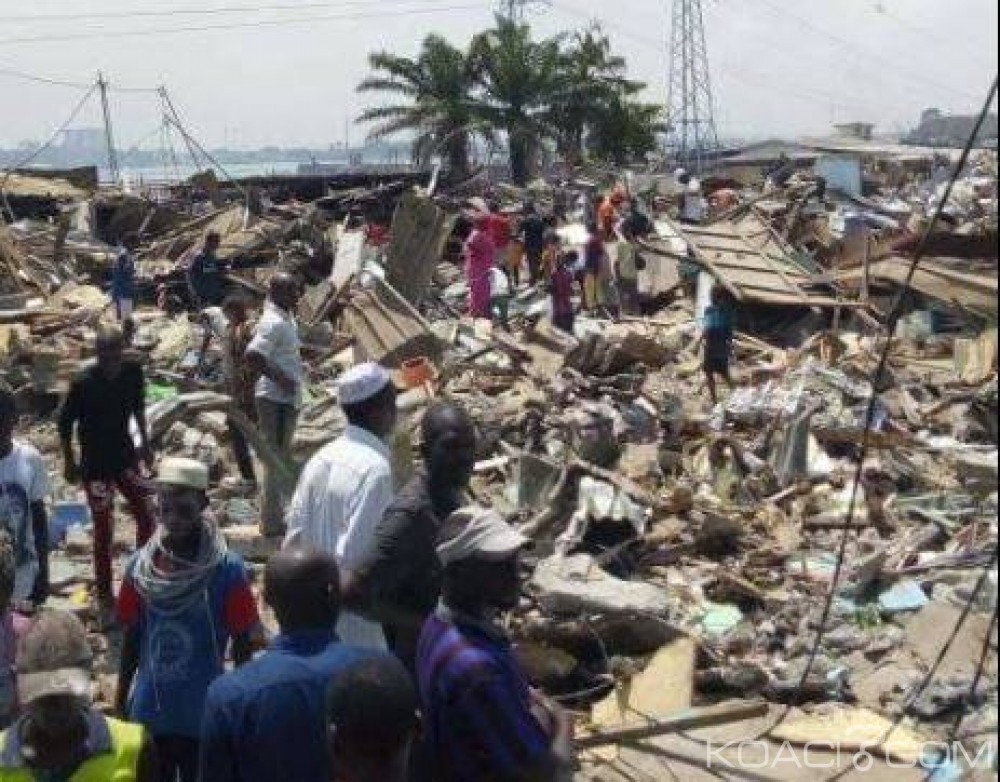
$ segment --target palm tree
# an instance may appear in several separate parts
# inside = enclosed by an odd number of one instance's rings
[[[612,100],[601,107],[593,116],[587,140],[588,151],[597,159],[618,164],[623,164],[652,152],[657,148],[657,133],[663,130],[665,125],[663,121],[664,112],[662,105],[645,103],[635,100],[632,91],[622,88],[614,96]]]
[[[613,102],[624,80],[625,66],[624,58],[612,54],[609,39],[603,34],[599,25],[595,23],[588,28],[575,34],[570,45],[563,53],[560,98],[551,108],[551,124],[556,130],[557,151],[570,162],[577,163],[582,156],[586,135],[596,113]]]
[[[472,72],[479,89],[475,95],[475,114],[481,125],[505,133],[509,149],[511,176],[515,183],[524,184],[530,176],[535,156],[543,139],[553,135],[551,108],[565,85],[562,68],[561,36],[533,41],[529,27],[498,16],[495,28],[475,36],[470,46],[469,58]]]
[[[471,132],[474,118],[470,97],[472,75],[466,55],[439,35],[431,34],[424,39],[419,56],[415,60],[383,51],[370,54],[369,63],[373,73],[358,86],[358,92],[376,92],[394,94],[408,102],[369,108],[357,120],[363,123],[376,123],[369,133],[369,138],[379,138],[404,133],[415,133],[414,151],[417,161],[424,164],[437,150],[442,150],[450,169],[460,176],[468,174]]]

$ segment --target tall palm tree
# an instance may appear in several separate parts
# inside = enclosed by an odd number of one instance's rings
[[[526,183],[542,139],[552,135],[550,108],[563,88],[561,36],[533,41],[529,27],[498,16],[495,28],[475,36],[470,46],[469,57],[472,72],[479,88],[475,95],[475,114],[482,125],[505,132],[509,149],[511,176],[516,184]]]
[[[358,85],[358,92],[376,92],[394,95],[407,101],[366,109],[357,122],[377,124],[368,132],[371,139],[406,133],[415,133],[414,152],[417,160],[424,164],[436,151],[442,151],[451,170],[460,175],[468,174],[471,133],[474,118],[470,97],[473,82],[468,60],[464,52],[448,43],[443,37],[432,33],[424,39],[420,53],[415,60],[383,51],[369,55],[369,63],[373,73]]]
[[[592,116],[587,141],[588,151],[597,159],[618,164],[623,164],[644,156],[657,148],[657,133],[665,128],[663,106],[641,102],[634,98],[634,93],[626,89],[621,89]]]
[[[576,163],[581,158],[588,129],[597,113],[613,103],[621,85],[625,80],[625,59],[612,54],[609,40],[595,22],[587,29],[574,34],[570,43],[563,51],[560,96],[551,108],[551,123],[556,131],[557,151],[570,162]]]

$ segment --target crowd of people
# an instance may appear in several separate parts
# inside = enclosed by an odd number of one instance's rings
[[[18,416],[14,391],[0,384],[0,729],[0,780],[101,780],[157,782],[397,782],[568,779],[573,765],[572,723],[562,708],[529,685],[498,618],[519,603],[519,554],[528,542],[494,510],[476,504],[468,490],[477,456],[476,427],[466,411],[452,402],[435,402],[420,421],[420,466],[399,486],[389,444],[396,426],[397,392],[391,372],[376,363],[361,363],[339,375],[336,389],[347,427],[305,464],[292,493],[270,459],[263,463],[260,533],[280,542],[280,550],[266,565],[262,595],[278,626],[270,638],[246,563],[228,547],[209,506],[209,468],[194,459],[154,456],[147,425],[144,369],[129,347],[134,291],[134,242],[128,241],[116,261],[111,295],[123,327],[103,327],[96,336],[94,361],[73,378],[58,419],[65,480],[84,490],[93,523],[93,598],[98,630],[121,632],[117,688],[105,714],[92,699],[93,657],[85,628],[74,616],[44,608],[49,588],[48,472],[39,451],[14,435]],[[526,266],[528,284],[549,290],[553,325],[572,334],[578,295],[587,311],[638,307],[636,240],[653,230],[648,217],[617,188],[594,203],[583,252],[563,247],[552,218],[528,203],[516,224],[496,208],[477,219],[465,243],[471,314],[507,326],[508,306]],[[295,311],[303,290],[294,275],[274,273],[261,314],[254,320],[252,302],[220,286],[219,236],[209,234],[188,276],[205,336],[189,375],[202,377],[213,341],[218,344],[220,387],[236,402],[228,426],[240,479],[256,490],[258,470],[245,432],[248,421],[279,460],[288,458],[303,396],[305,373]],[[713,402],[717,375],[727,382],[733,330],[723,290],[717,289],[704,317],[704,368]],[[112,565],[115,495],[121,494],[135,522],[135,547],[116,591]]]
[[[572,334],[578,299],[584,312],[608,316],[639,313],[638,278],[639,270],[635,242],[653,232],[652,222],[642,210],[637,199],[628,197],[621,185],[586,206],[587,240],[579,247],[568,246],[560,236],[557,216],[543,213],[529,200],[517,215],[506,213],[495,203],[485,212],[473,218],[470,230],[464,242],[464,259],[469,288],[468,313],[475,318],[489,319],[503,329],[508,329],[509,305],[525,278],[527,284],[544,290],[549,294],[551,318],[556,328]]]
[[[142,514],[151,508],[153,528],[144,532],[114,598],[114,621],[122,630],[119,674],[111,713],[101,713],[91,698],[93,657],[84,627],[74,616],[57,611],[25,609],[22,595],[44,601],[42,567],[20,578],[20,549],[44,550],[35,533],[44,529],[42,509],[46,478],[37,453],[24,443],[12,445],[24,466],[29,511],[16,532],[0,540],[4,733],[0,739],[0,781],[29,779],[237,782],[288,779],[323,782],[426,780],[562,779],[572,763],[571,722],[562,709],[530,687],[497,617],[517,603],[520,592],[519,553],[528,542],[493,510],[475,505],[467,492],[476,456],[476,427],[461,406],[436,402],[421,420],[421,465],[396,494],[385,442],[395,423],[396,393],[390,373],[370,362],[343,373],[337,386],[348,429],[308,461],[287,510],[284,544],[266,565],[262,597],[277,621],[278,633],[268,639],[246,564],[227,545],[208,507],[209,469],[196,459],[164,456],[141,486]],[[83,379],[125,383],[134,368],[120,355],[121,332],[104,332],[98,362]],[[115,459],[97,472],[84,446],[83,469],[90,478],[115,485],[123,470],[136,470],[141,456],[123,444]],[[61,422],[67,439],[86,421],[95,398],[83,390],[70,402]],[[0,397],[5,422],[13,420],[13,396]],[[137,416],[134,405],[107,426]]]
[[[121,629],[117,690],[106,714],[92,701],[93,656],[84,626],[72,615],[44,608],[48,586],[47,471],[38,450],[14,437],[16,406],[12,390],[0,387],[0,437],[3,525],[0,583],[0,780],[138,780],[157,782],[439,780],[560,779],[572,762],[570,720],[558,706],[530,687],[497,620],[520,596],[519,553],[527,542],[495,512],[475,505],[467,491],[476,457],[476,427],[462,407],[441,401],[421,419],[421,465],[396,492],[388,441],[396,423],[396,390],[390,373],[376,363],[359,364],[337,378],[337,395],[347,423],[344,433],[315,454],[305,466],[289,502],[280,496],[262,504],[261,531],[284,536],[281,549],[266,565],[262,597],[278,623],[278,634],[268,638],[247,566],[227,545],[209,508],[209,468],[197,460],[153,455],[145,420],[144,374],[119,328],[105,328],[96,336],[96,360],[73,381],[58,420],[67,480],[84,487],[94,522],[94,598],[100,630]],[[252,386],[259,430],[275,448],[287,447],[294,427],[303,376],[293,313],[299,290],[294,278],[275,274],[261,320],[251,330],[244,302],[230,298],[204,316],[206,328],[221,342],[225,389],[245,402]],[[115,491],[123,495],[136,524],[136,548],[115,591],[111,563]],[[253,459],[236,459],[245,480],[253,481]]]

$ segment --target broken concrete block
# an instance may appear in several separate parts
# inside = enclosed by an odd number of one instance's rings
[[[586,554],[578,554],[569,557],[553,556],[539,562],[531,581],[530,585],[543,609],[557,613],[577,613],[583,611],[590,611],[602,613],[643,612],[666,614],[670,606],[666,592],[658,587],[647,583],[627,581],[613,577],[596,564],[594,558]]]

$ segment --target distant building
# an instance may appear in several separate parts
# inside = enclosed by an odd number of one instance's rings
[[[873,137],[874,126],[872,123],[860,122],[851,122],[849,123],[837,124],[833,125],[837,135],[843,137],[852,139],[870,141]]]
[[[978,118],[974,115],[948,115],[936,108],[929,108],[922,113],[919,125],[903,138],[904,143],[926,146],[954,147],[963,147],[971,134]],[[978,146],[996,147],[998,134],[998,118],[996,114],[989,114],[986,119],[976,141]]]
[[[61,141],[61,149],[69,153],[85,155],[89,153],[100,152],[105,149],[105,131],[100,128],[71,128],[63,131]]]

